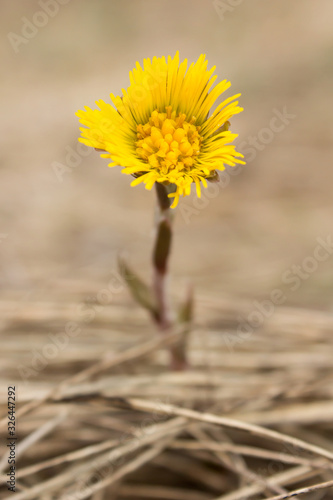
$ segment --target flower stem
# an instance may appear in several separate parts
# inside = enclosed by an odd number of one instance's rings
[[[157,203],[158,207],[156,219],[156,238],[153,253],[153,287],[158,307],[158,313],[156,317],[156,321],[161,332],[165,333],[169,331],[173,325],[173,320],[169,305],[167,293],[168,271],[168,263],[171,250],[173,214],[170,208],[172,201],[167,195],[175,190],[173,185],[165,186],[156,182]],[[171,367],[176,370],[181,370],[185,368],[186,364],[184,356],[180,356],[176,345],[170,348],[171,358]]]
[[[158,207],[156,218],[156,238],[153,253],[153,286],[158,306],[157,322],[161,330],[165,330],[170,328],[172,323],[171,315],[168,302],[167,295],[168,263],[171,250],[172,236],[172,216],[170,207],[171,201],[168,197],[168,193],[166,187],[156,182],[156,188]]]

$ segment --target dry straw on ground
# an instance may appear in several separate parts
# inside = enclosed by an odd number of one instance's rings
[[[246,318],[253,305],[222,302],[211,297],[197,297],[197,316],[189,341],[190,370],[182,372],[169,372],[167,347],[183,336],[180,330],[163,337],[156,337],[148,317],[140,310],[124,301],[96,308],[93,321],[81,324],[81,333],[72,339],[38,372],[23,381],[17,367],[30,367],[34,356],[62,330],[66,322],[74,320],[81,296],[73,295],[45,303],[20,302],[18,306],[7,299],[1,302],[3,329],[1,349],[4,358],[1,388],[2,432],[6,437],[7,385],[16,385],[19,404],[17,410],[18,434],[17,454],[18,462],[16,493],[8,492],[6,486],[6,451],[1,462],[1,497],[16,500],[122,499],[199,500],[282,499],[304,494],[309,499],[333,498],[333,441],[332,434],[333,400],[332,335],[333,317],[326,313],[284,308],[276,310],[253,332],[243,336],[238,329],[240,316]],[[15,365],[12,354],[15,348]]]

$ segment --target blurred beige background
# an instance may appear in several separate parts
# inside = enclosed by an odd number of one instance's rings
[[[248,164],[237,176],[225,175],[225,187],[198,205],[194,196],[183,201],[188,210],[180,209],[177,219],[172,266],[174,294],[190,279],[199,294],[211,294],[223,298],[266,298],[274,287],[285,289],[288,304],[332,310],[333,255],[313,267],[294,292],[282,277],[313,254],[318,239],[332,236],[332,162],[333,4],[331,0],[278,0],[221,0],[217,2],[198,0],[66,1],[1,1],[1,148],[0,179],[1,201],[0,213],[1,295],[38,301],[73,290],[83,290],[86,295],[105,286],[116,266],[117,254],[126,250],[133,265],[148,274],[152,243],[154,193],[129,186],[130,178],[113,169],[94,152],[69,158],[68,151],[76,151],[79,125],[74,112],[100,98],[107,100],[110,92],[118,93],[128,85],[128,71],[145,57],[172,55],[179,49],[182,58],[196,60],[200,53],[206,53],[211,66],[216,65],[219,78],[232,80],[231,92],[242,92],[241,102],[246,110],[232,120],[232,129],[240,133],[238,142],[247,153]],[[271,131],[272,118],[285,109],[290,116],[277,131]],[[68,169],[61,176],[55,174],[60,163]],[[42,4],[53,14],[40,15]],[[35,30],[28,22],[43,24]]]

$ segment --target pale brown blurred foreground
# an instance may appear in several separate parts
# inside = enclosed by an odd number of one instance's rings
[[[56,303],[21,303],[19,311],[1,311],[9,333],[3,337],[2,350],[9,385],[15,383],[20,404],[17,412],[19,465],[16,478],[17,494],[5,493],[6,487],[2,485],[3,498],[25,499],[124,498],[130,500],[149,499],[228,500],[246,498],[267,498],[333,479],[332,402],[332,364],[331,347],[332,317],[324,313],[285,308],[266,318],[259,328],[251,330],[246,322],[239,324],[239,315],[246,317],[253,312],[247,303],[230,303],[217,300],[210,296],[201,296],[189,345],[190,370],[171,373],[168,367],[168,351],[162,344],[179,337],[166,339],[157,337],[146,315],[132,305],[129,316],[129,302],[116,301],[107,308],[84,302],[87,321],[80,324],[73,322],[80,296],[73,303],[65,296]],[[326,488],[305,498],[333,498]],[[15,366],[10,359],[14,344],[17,350]],[[7,391],[3,385],[1,400],[6,401]],[[27,336],[31,351],[25,348]]]

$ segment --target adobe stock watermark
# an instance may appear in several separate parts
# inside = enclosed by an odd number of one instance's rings
[[[226,14],[232,12],[245,1],[243,0],[213,0],[213,6],[221,21],[224,21],[225,17]]]
[[[94,152],[107,153],[106,151],[100,150],[90,146],[88,146],[79,141],[78,141],[75,148],[69,145],[65,146],[65,162],[54,161],[51,163],[51,167],[58,182],[62,183],[64,179],[64,175],[71,173],[80,166],[83,160]],[[98,127],[91,131],[93,136],[95,136],[97,142],[100,138],[112,136],[116,128],[115,124],[108,119],[106,117],[98,123]]]
[[[230,352],[234,350],[236,346],[248,340],[255,331],[257,329],[262,327],[267,319],[271,318],[276,311],[276,307],[285,303],[288,297],[288,293],[297,291],[305,281],[309,279],[318,269],[321,263],[326,261],[333,255],[333,244],[332,235],[329,235],[325,238],[319,236],[316,240],[317,244],[314,249],[311,255],[307,255],[300,264],[295,264],[281,274],[281,282],[285,288],[276,288],[271,291],[267,299],[260,301],[254,300],[252,310],[245,315],[238,316],[239,323],[236,332],[223,334],[223,339],[225,344]]]
[[[239,175],[244,170],[244,165],[237,165],[234,167],[226,167],[224,171],[219,172],[219,181],[217,182],[207,183],[207,188],[202,189],[200,199],[196,196],[191,197],[189,201],[186,199],[181,200],[177,209],[186,224],[190,224],[192,217],[197,215],[209,205],[212,199],[215,199],[230,183],[231,177]]]
[[[98,148],[97,144],[102,144],[106,138],[111,137],[118,128],[126,124],[133,122],[133,112],[142,102],[148,98],[150,93],[160,85],[164,80],[166,76],[166,68],[157,70],[149,65],[145,65],[145,72],[141,82],[131,84],[131,107],[125,106],[121,97],[116,97],[117,116],[119,121],[117,123],[104,116],[104,119],[99,120],[95,128],[90,128],[89,135],[89,140],[96,143],[96,149],[98,152],[108,154],[108,152]],[[95,151],[93,147],[79,142],[75,148],[68,145],[65,149],[65,162],[55,161],[51,162],[51,168],[58,182],[63,183],[65,175],[72,173],[76,168],[80,166],[84,158],[88,156]],[[99,103],[103,117],[104,107],[109,105],[103,102]]]
[[[68,4],[72,0],[39,0],[38,3],[40,10],[35,11],[31,18],[25,17],[21,18],[22,23],[20,33],[10,32],[6,35],[15,53],[19,53],[21,46],[28,44],[30,40],[34,39],[39,32],[39,30],[43,28],[48,24],[50,19],[56,17],[59,11],[61,6]]]
[[[247,164],[252,162],[256,158],[258,151],[261,152],[274,140],[275,136],[285,130],[292,120],[296,119],[296,115],[288,112],[286,105],[280,110],[276,108],[272,109],[273,114],[267,126],[260,129],[256,135],[249,135],[246,140],[240,142],[237,146],[237,150],[243,154],[246,160]]]
[[[54,161],[51,163],[51,167],[58,182],[62,184],[64,180],[64,176],[70,173],[82,164],[82,161],[87,157],[93,152],[96,151],[92,148],[87,146],[82,143],[78,142],[76,148],[71,147],[69,145],[65,147],[65,162]]]
[[[123,292],[125,285],[122,277],[118,271],[112,271],[110,279],[105,288],[101,288],[94,297],[89,297],[89,302],[83,302],[77,305],[76,320],[67,321],[61,332],[47,334],[47,342],[41,347],[32,351],[29,363],[25,364],[18,364],[17,369],[23,382],[27,383],[29,379],[38,375],[54,360],[66,349],[72,339],[76,337],[82,333],[82,325],[91,323],[94,320],[99,312],[106,306],[112,303],[114,296]]]
[[[208,187],[202,190],[201,199],[196,196],[192,197],[187,202],[187,198],[180,203],[178,209],[185,223],[189,224],[193,216],[197,215],[210,204],[211,200],[216,198],[230,183],[232,177],[240,175],[249,164],[254,161],[257,156],[258,152],[262,152],[273,141],[275,136],[283,131],[297,115],[289,113],[286,106],[281,109],[274,108],[272,111],[273,115],[266,126],[261,128],[256,135],[250,135],[243,141],[236,145],[236,150],[243,154],[247,165],[237,165],[234,167],[226,167],[224,171],[219,172],[219,182],[208,183]]]

